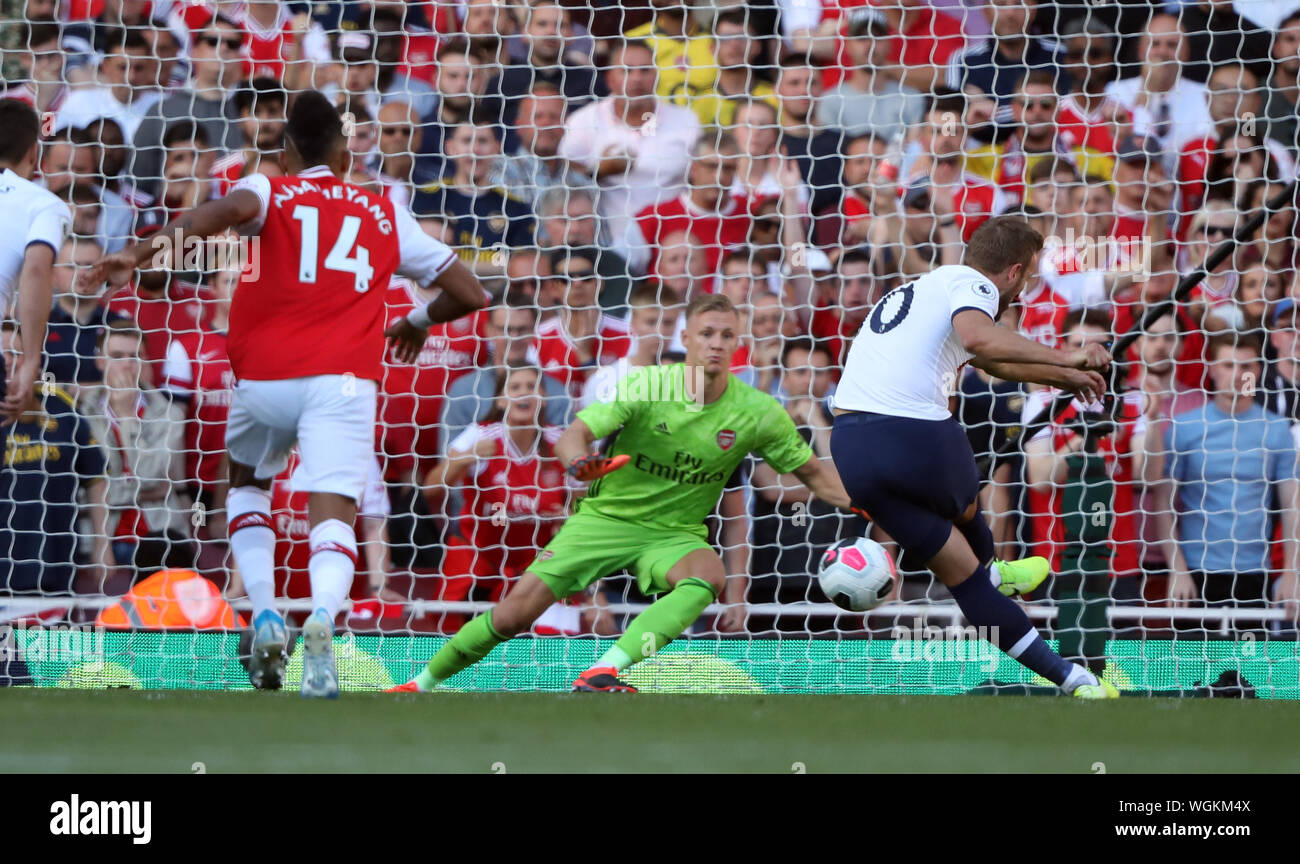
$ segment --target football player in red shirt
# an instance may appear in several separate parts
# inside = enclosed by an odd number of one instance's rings
[[[483,288],[449,248],[427,236],[408,213],[385,199],[343,181],[351,160],[338,111],[322,94],[304,91],[294,101],[286,128],[283,177],[247,176],[227,196],[186,213],[159,232],[165,239],[180,235],[209,236],[233,226],[261,243],[232,305],[228,345],[232,368],[239,381],[230,408],[226,439],[230,466],[228,508],[230,543],[255,611],[250,678],[257,688],[278,689],[283,675],[286,633],[283,619],[274,608],[274,532],[271,527],[269,488],[296,442],[301,452],[300,487],[310,492],[312,614],[304,628],[303,696],[337,698],[338,686],[333,650],[333,622],[350,588],[356,561],[355,517],[369,462],[374,458],[373,428],[385,337],[395,340],[404,363],[419,355],[431,323],[455,319],[485,305]],[[443,288],[441,296],[384,331],[388,279],[396,272]],[[182,250],[139,244],[101,260],[92,276],[120,283],[152,256],[164,260]]]

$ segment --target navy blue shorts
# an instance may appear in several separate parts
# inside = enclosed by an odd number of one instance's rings
[[[978,497],[979,481],[974,455],[963,427],[953,418],[935,421],[851,411],[835,417],[831,440],[832,458],[854,506],[865,510],[869,517],[901,545],[906,569],[923,569],[947,542],[955,521]]]

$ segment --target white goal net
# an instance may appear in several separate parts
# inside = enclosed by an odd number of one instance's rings
[[[582,407],[609,397],[628,370],[683,359],[682,306],[702,294],[725,294],[742,314],[735,378],[775,397],[817,456],[829,464],[834,395],[852,339],[889,292],[961,257],[972,231],[995,214],[1021,213],[1047,242],[1020,297],[999,322],[1047,346],[1117,348],[1107,398],[1089,406],[967,366],[946,387],[984,475],[980,501],[1001,559],[1046,556],[1054,574],[1022,602],[1058,650],[1131,692],[1186,692],[1218,682],[1300,699],[1295,638],[1300,611],[1300,293],[1295,185],[1300,114],[1300,2],[1035,2],[1031,0],[639,0],[635,2],[178,2],[138,0],[3,0],[4,97],[32,104],[42,121],[36,180],[72,208],[72,230],[57,255],[43,373],[35,407],[7,426],[0,486],[0,684],[247,688],[238,655],[250,608],[226,541],[224,424],[234,384],[224,334],[242,262],[200,247],[181,269],[145,271],[116,293],[83,277],[88,266],[256,173],[279,176],[285,114],[296,94],[315,89],[342,111],[354,182],[414,213],[424,231],[452,246],[494,297],[487,310],[435,328],[413,365],[384,357],[372,476],[359,506],[357,575],[339,629],[345,688],[405,681],[446,639],[521,576],[579,500],[550,446]],[[947,591],[928,571],[904,573],[888,601],[864,616],[830,604],[815,578],[821,555],[842,540],[867,534],[895,547],[863,518],[842,513],[753,455],[730,477],[708,531],[730,575],[726,590],[685,635],[637,676],[650,689],[831,692],[1021,692],[1047,686],[970,631]],[[480,689],[563,689],[649,601],[625,573],[611,573],[452,683]],[[307,499],[290,467],[273,485],[278,600],[298,623],[309,610]],[[434,296],[397,278],[386,288],[391,321]],[[2,336],[7,370],[18,368],[22,286],[17,286]],[[252,265],[286,251],[238,246]],[[1030,421],[1056,402],[1047,426]]]

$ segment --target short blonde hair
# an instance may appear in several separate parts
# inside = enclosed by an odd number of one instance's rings
[[[737,310],[731,300],[723,294],[704,294],[691,301],[686,310],[686,317],[688,321],[700,314],[708,312],[727,312],[736,314]]]

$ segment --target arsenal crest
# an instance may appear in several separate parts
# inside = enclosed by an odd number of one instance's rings
[[[717,444],[723,451],[727,451],[734,445],[736,438],[736,434],[735,430],[725,429],[717,432]]]

